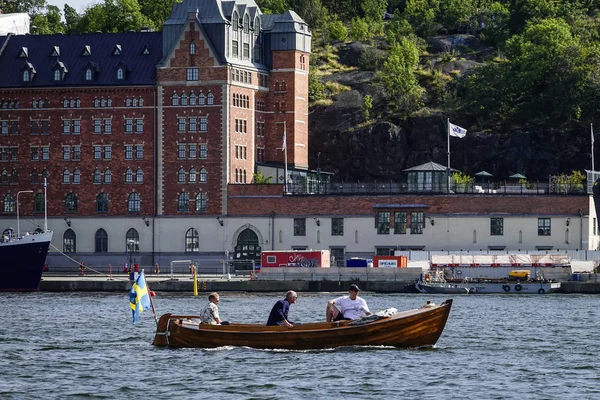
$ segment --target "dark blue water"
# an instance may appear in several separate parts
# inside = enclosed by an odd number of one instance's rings
[[[600,399],[600,322],[597,297],[580,295],[511,296],[507,295],[457,296],[446,328],[435,349],[405,350],[385,348],[345,348],[322,351],[271,351],[237,348],[173,350],[153,347],[154,321],[151,311],[143,313],[140,324],[132,326],[127,293],[62,294],[36,293],[32,294],[0,294],[0,399],[77,398],[161,398],[272,399],[300,398],[423,399]],[[266,294],[221,293],[220,313],[222,318],[231,321],[264,322],[277,296]],[[446,296],[364,294],[372,311],[393,307],[403,309],[421,306],[428,298],[439,304]],[[159,293],[155,301],[158,313],[197,313],[207,300],[205,295],[195,298],[191,295]],[[291,308],[290,319],[305,322],[322,320],[326,302],[333,294],[300,294],[299,302]]]

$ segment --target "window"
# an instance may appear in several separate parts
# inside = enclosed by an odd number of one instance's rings
[[[117,80],[123,80],[124,78],[124,72],[123,68],[118,68],[117,73]]]
[[[99,145],[94,145],[93,148],[94,153],[93,154],[93,159],[97,160],[101,159],[101,157],[102,147]]]
[[[140,212],[141,201],[140,196],[139,194],[134,192],[129,195],[128,200],[128,212]]]
[[[197,68],[187,68],[186,73],[186,80],[189,81],[198,81],[199,79],[199,69]]]
[[[200,173],[199,181],[202,183],[208,182],[207,181],[207,170],[205,168],[201,168]]]
[[[384,211],[382,212],[378,212],[377,217],[377,233],[380,234],[389,234],[390,230],[390,212]]]
[[[139,247],[139,234],[137,230],[133,228],[131,228],[127,231],[126,236],[126,251],[130,253],[135,253],[139,252],[140,248]]]
[[[395,212],[394,215],[394,233],[397,234],[406,234],[407,222],[407,213],[405,212]]]
[[[125,183],[131,184],[133,181],[133,175],[132,170],[128,168],[125,173]]]
[[[125,131],[126,133],[130,133],[133,132],[133,120],[132,118],[129,118],[125,119]]]
[[[136,119],[136,133],[143,133],[144,129],[144,120],[140,118],[141,119]]]
[[[126,145],[125,148],[125,159],[128,160],[132,160],[133,158],[133,145]]]
[[[189,182],[192,183],[196,183],[196,182],[197,177],[196,170],[192,167],[189,172]]]
[[[490,221],[490,235],[493,236],[499,236],[503,235],[503,218],[491,218]]]
[[[187,106],[188,104],[188,95],[187,97],[186,93],[183,93],[181,97],[181,105],[183,106]]]
[[[79,169],[75,169],[73,175],[73,183],[75,184],[79,184],[81,181],[81,174]]]
[[[49,160],[49,154],[50,154],[49,150],[49,146],[42,146],[42,160],[46,160],[45,161]]]
[[[238,46],[238,42],[237,40],[233,40],[232,43],[232,53],[233,57],[238,57],[239,51]]]
[[[104,193],[102,193],[97,196],[96,201],[96,212],[101,213],[107,213],[108,211],[108,195]]]
[[[203,192],[201,192],[197,194],[196,199],[196,212],[205,212],[206,210],[206,194]]]
[[[45,209],[43,194],[39,193],[35,195],[34,200],[34,212],[37,213],[42,213],[46,210]]]
[[[108,252],[108,236],[105,230],[101,228],[96,231],[95,236],[95,252]]]
[[[178,159],[185,159],[186,155],[186,146],[184,143],[180,143],[179,145],[178,143]]]
[[[76,212],[77,210],[77,197],[74,193],[70,193],[65,196],[65,201],[64,199],[65,205],[65,212],[68,213]]]
[[[191,132],[195,132],[197,129],[197,118],[195,117],[190,117],[189,120],[189,131]]]
[[[202,93],[200,93],[198,97],[198,104],[200,105],[204,105],[205,103],[205,95]]]
[[[179,98],[177,94],[175,92],[172,96],[172,105],[174,106],[178,106],[179,104]]]
[[[196,53],[196,46],[194,42],[191,42],[189,46],[189,54],[191,55],[195,55]]]
[[[186,123],[186,118],[178,118],[178,132],[183,132],[185,131]]]
[[[80,134],[81,132],[81,120],[73,120],[73,134]]]
[[[550,236],[551,234],[551,219],[549,218],[538,218],[538,236]]]
[[[208,117],[201,117],[200,120],[200,130],[201,132],[205,132],[207,131]]]
[[[424,217],[424,213],[420,211],[416,211],[418,212],[411,212],[411,234],[421,234],[423,233],[424,223],[425,222]]]
[[[108,134],[112,133],[112,120],[110,119],[105,119],[104,122],[104,133]]]
[[[188,212],[189,210],[189,194],[185,192],[181,192],[178,197],[177,210],[179,212]]]
[[[102,183],[101,178],[102,175],[99,169],[96,169],[93,174],[93,182],[94,184],[98,184]]]
[[[345,265],[345,259],[344,248],[342,247],[331,247],[330,250],[331,258],[330,262],[331,262],[330,266],[333,267],[344,267]]]
[[[136,145],[136,159],[141,160],[143,159],[144,153],[144,149],[143,145],[139,144],[141,145]]]
[[[93,122],[93,132],[96,133],[101,133],[101,120],[99,119],[94,119]]]
[[[14,213],[16,209],[16,205],[14,197],[9,192],[4,198],[4,213]]]
[[[199,250],[199,236],[197,231],[195,228],[191,228],[186,232],[185,239],[185,252],[198,252]]]
[[[25,70],[24,72],[23,70],[23,81],[25,82],[29,82],[30,80],[30,72],[29,70]]]
[[[63,146],[63,160],[69,160],[70,158],[71,153],[70,148],[69,146]]]
[[[70,183],[70,171],[67,169],[66,168],[63,172],[63,183],[68,184]]]
[[[63,134],[70,134],[71,129],[70,120],[63,120]]]
[[[185,170],[182,168],[181,167],[178,171],[178,183],[185,183],[186,179],[185,178]]]
[[[344,218],[332,218],[331,221],[331,235],[334,236],[343,236],[344,234]]]
[[[197,103],[197,96],[192,92],[190,96],[189,101],[190,106],[195,106]]]
[[[248,43],[243,43],[243,59],[247,59],[246,60],[250,58],[250,48]]]
[[[109,160],[112,159],[112,146],[110,145],[105,145],[104,148],[104,158],[105,160]]]
[[[112,182],[112,173],[110,169],[106,169],[104,172],[104,183],[107,184],[111,184]]]
[[[136,172],[136,183],[140,184],[143,183],[143,172],[141,168],[139,168]]]
[[[91,68],[87,68],[85,74],[85,80],[87,81],[91,81],[93,77],[93,73]]]
[[[214,103],[214,95],[211,93],[210,92],[207,96],[207,104],[209,105],[213,105]]]
[[[63,252],[66,253],[75,253],[76,251],[76,236],[73,230],[71,229],[67,229],[63,235]]]
[[[206,159],[207,157],[207,144],[200,144],[199,153],[199,158],[202,159]]]
[[[60,69],[56,69],[54,72],[54,81],[60,81],[61,79],[61,73]]]
[[[306,236],[306,218],[294,218],[294,236]]]

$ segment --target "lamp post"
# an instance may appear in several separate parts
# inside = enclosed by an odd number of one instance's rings
[[[20,236],[20,231],[19,212],[19,195],[22,193],[33,193],[33,191],[31,190],[28,190],[24,191],[18,191],[16,197],[16,206],[17,226],[17,240]]]

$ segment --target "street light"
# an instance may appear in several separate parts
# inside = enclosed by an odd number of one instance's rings
[[[17,192],[16,201],[17,205],[16,203],[17,224],[17,240],[20,236],[20,232],[19,213],[19,195],[22,193],[33,193],[33,191],[31,190],[28,190],[24,191],[19,191]]]

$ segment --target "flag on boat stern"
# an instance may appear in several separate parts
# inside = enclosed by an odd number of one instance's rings
[[[448,122],[449,124],[449,135],[452,136],[462,138],[466,136],[467,130],[461,127]]]
[[[132,312],[132,323],[134,324],[138,321],[140,313],[149,308],[151,308],[151,305],[146,283],[145,278],[143,270],[134,282],[130,291],[130,305]]]

